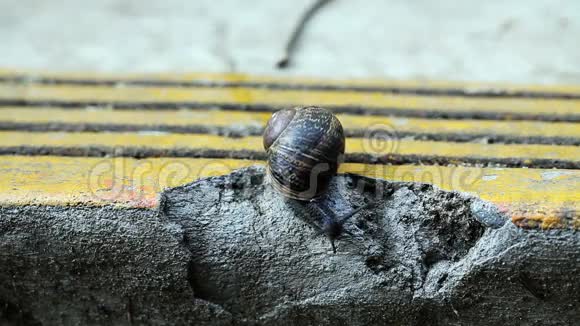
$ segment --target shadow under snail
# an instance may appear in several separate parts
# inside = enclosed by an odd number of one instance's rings
[[[339,216],[328,209],[324,203],[317,201],[328,189],[331,181],[337,172],[345,150],[345,138],[342,126],[336,116],[326,109],[311,106],[279,110],[274,113],[268,122],[263,137],[263,144],[267,154],[267,173],[273,188],[285,197],[291,200],[312,203],[319,210],[322,220],[320,233],[325,233],[331,243],[333,251],[336,252],[334,241],[345,232],[343,225],[347,220],[367,205],[360,207],[344,215]]]

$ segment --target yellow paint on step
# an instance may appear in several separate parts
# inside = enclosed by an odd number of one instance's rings
[[[399,181],[416,182],[433,184],[444,190],[466,192],[493,203],[498,206],[501,211],[511,217],[513,223],[523,228],[567,228],[580,229],[580,194],[578,190],[580,186],[580,170],[558,170],[494,168],[459,167],[423,166],[398,166],[347,164],[343,164],[339,172],[354,173],[376,178]]]
[[[141,87],[70,86],[46,85],[15,85],[0,84],[0,99],[18,99],[40,101],[65,101],[128,102],[145,102],[149,103],[170,102],[222,103],[251,104],[264,103],[281,107],[292,105],[311,105],[328,106],[343,105],[357,107],[363,106],[374,108],[394,108],[409,111],[431,110],[441,112],[484,112],[511,114],[580,115],[580,100],[535,99],[517,98],[481,98],[402,95],[373,92],[366,93],[347,91],[336,92],[320,91],[298,91],[243,88],[187,88],[169,87],[163,88]]]
[[[128,158],[49,157],[1,156],[0,161],[0,205],[109,205],[127,207],[155,208],[158,204],[158,194],[163,188],[181,185],[208,176],[226,174],[238,168],[261,162],[217,159],[157,158],[139,160]],[[0,78],[26,74],[29,79],[26,86],[0,82],[0,99],[110,102],[114,101],[154,103],[165,102],[187,102],[248,104],[265,103],[280,107],[292,104],[365,106],[375,108],[392,108],[409,111],[432,110],[444,113],[477,111],[504,114],[509,118],[510,114],[580,115],[580,100],[513,98],[477,98],[473,97],[400,95],[376,92],[293,90],[278,90],[253,88],[139,87],[118,83],[116,87],[42,85],[33,81],[42,73],[0,70]],[[344,164],[340,171],[399,181],[427,182],[447,190],[464,191],[495,203],[520,227],[559,228],[580,229],[579,206],[580,170],[501,169],[469,167],[399,166]],[[271,114],[205,110],[151,111],[129,111],[1,107],[0,122],[35,124],[44,123],[95,124],[114,125],[125,124],[147,126],[163,125],[178,126],[262,127]],[[429,120],[340,114],[339,118],[347,129],[384,129],[401,133],[458,134],[496,135],[526,137],[580,137],[579,124],[520,121]],[[236,140],[208,135],[139,134],[133,133],[23,133],[3,132],[0,136],[0,146],[30,145],[35,146],[121,146],[167,148],[219,148],[229,150],[250,149],[262,151],[260,137],[250,137]],[[178,81],[213,81],[319,85],[449,89],[462,89],[468,92],[496,90],[580,94],[580,86],[540,86],[442,82],[365,80],[343,81],[303,78],[263,77],[240,74],[127,75],[69,74],[45,73],[45,77],[112,80],[147,79]],[[409,141],[365,143],[362,139],[348,139],[348,152],[368,152],[376,154],[392,151],[404,155],[439,155],[453,157],[540,158],[578,161],[578,147],[567,146],[462,144],[442,142],[425,142]]]
[[[111,205],[125,207],[155,208],[158,204],[158,193],[165,188],[182,185],[204,177],[222,175],[242,167],[262,163],[243,160],[227,160],[172,158],[156,158],[139,160],[130,158],[89,158],[5,156],[0,160],[0,206],[23,205],[85,205],[94,206]],[[518,225],[524,227],[563,228],[579,228],[580,195],[577,190],[580,183],[580,171],[569,170],[513,169],[458,167],[421,166],[396,166],[354,164],[342,164],[339,173],[356,173],[370,177],[398,181],[429,183],[446,190],[461,191],[476,195],[497,205]]]
[[[153,133],[77,133],[55,132],[34,133],[24,132],[0,132],[0,147],[19,146],[28,146],[92,147],[97,146],[112,147],[126,147],[164,149],[210,149],[230,151],[250,150],[259,152],[263,151],[262,137],[256,136],[237,138],[232,138],[206,134],[175,134]],[[463,157],[501,159],[509,158],[528,159],[545,159],[575,161],[580,161],[580,147],[574,146],[529,145],[521,144],[488,144],[443,142],[379,139],[353,138],[347,138],[346,145],[346,153],[363,153],[380,156],[390,154],[432,156],[459,158]]]
[[[0,122],[36,124],[48,123],[89,124],[121,125],[155,126],[159,125],[170,126],[188,126],[247,127],[262,128],[270,118],[271,113],[212,110],[194,110],[132,111],[104,109],[77,109],[31,108],[5,107],[0,109]],[[479,120],[435,120],[431,119],[363,116],[347,114],[337,114],[338,117],[346,130],[384,130],[389,134],[406,133],[494,135],[529,137],[561,137],[580,138],[580,127],[574,123],[552,123],[536,121],[501,121]]]
[[[238,160],[186,159],[165,158],[142,160],[126,158],[107,159],[103,158],[61,157],[37,157],[5,156],[0,159],[0,206],[17,205],[57,205],[61,206],[84,205],[94,206],[111,205],[130,207],[155,208],[158,204],[158,193],[166,188],[178,186],[203,177],[216,176],[229,173],[233,170],[256,163],[251,161]]]
[[[23,77],[32,83],[38,78],[67,79],[90,80],[107,80],[129,81],[136,80],[153,80],[177,82],[203,81],[220,82],[245,82],[302,85],[332,85],[340,87],[375,87],[411,89],[415,88],[440,89],[463,89],[469,92],[502,90],[519,92],[524,91],[546,92],[564,94],[575,94],[580,95],[580,85],[554,85],[524,84],[459,81],[413,80],[406,80],[362,79],[336,79],[309,77],[269,76],[261,76],[238,73],[130,73],[120,74],[88,71],[90,72],[59,72],[36,70],[27,70],[4,68],[0,68],[0,77]]]
[[[35,124],[44,123],[95,124],[153,126],[159,125],[172,126],[189,126],[193,125],[227,127],[264,127],[272,113],[254,113],[234,111],[211,110],[175,110],[149,111],[98,109],[67,109],[45,108],[26,108],[9,107],[0,109],[0,122],[31,123]]]

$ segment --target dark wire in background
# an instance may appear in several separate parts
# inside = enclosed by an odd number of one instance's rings
[[[299,22],[295,27],[286,45],[284,54],[282,58],[277,62],[277,66],[279,69],[283,69],[289,66],[292,56],[296,49],[298,41],[300,38],[307,24],[311,19],[323,6],[332,1],[333,0],[317,0],[311,7],[306,10],[300,18]]]

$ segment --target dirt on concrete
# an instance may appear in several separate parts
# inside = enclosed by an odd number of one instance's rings
[[[524,230],[515,226],[492,205],[464,194],[442,191],[425,184],[391,182],[350,175],[336,176],[327,195],[314,204],[286,200],[269,186],[263,167],[249,167],[225,176],[204,179],[162,192],[159,211],[114,208],[58,207],[5,207],[0,209],[0,321],[7,324],[44,325],[119,325],[142,324],[161,325],[192,324],[198,325],[243,324],[278,325],[311,325],[458,324],[488,325],[495,324],[567,325],[580,319],[580,235],[572,230]],[[323,219],[316,207],[324,206],[340,215],[362,205],[369,205],[344,223],[345,233],[336,241],[337,252],[333,253],[327,236],[320,234]]]

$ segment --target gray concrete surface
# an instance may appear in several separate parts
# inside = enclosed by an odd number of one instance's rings
[[[580,319],[580,233],[569,230],[519,230],[492,206],[460,194],[443,192],[424,185],[376,181],[350,176],[338,177],[326,202],[339,213],[370,200],[378,203],[356,216],[345,226],[352,234],[339,239],[337,255],[332,253],[327,238],[316,235],[320,222],[310,207],[284,201],[263,182],[263,169],[251,168],[227,176],[211,178],[164,192],[160,212],[132,209],[76,207],[0,207],[0,325],[202,325],[206,324],[337,325],[429,324],[460,325],[518,324],[565,325]],[[148,1],[0,0],[0,67],[60,70],[95,70],[115,72],[153,72],[230,71],[265,74],[475,80],[525,82],[580,82],[580,1],[378,1],[336,1],[321,12],[307,31],[294,66],[285,72],[273,69],[289,33],[308,1],[220,1]],[[383,191],[375,196],[376,186]]]
[[[403,79],[439,79],[536,83],[580,83],[580,0],[493,0],[487,1],[429,0],[336,0],[323,9],[307,29],[293,67],[286,71],[275,70],[274,63],[279,59],[286,40],[298,17],[311,0],[277,1],[262,0],[248,1],[107,0],[93,1],[63,0],[56,1],[36,0],[17,1],[0,0],[0,66],[57,70],[93,70],[119,72],[149,72],[234,71],[247,73],[341,77],[381,77]]]
[[[375,203],[346,222],[347,231],[337,242],[337,253],[333,254],[325,235],[318,235],[320,217],[313,206],[284,200],[268,183],[262,167],[252,167],[223,176],[206,179],[163,192],[160,212],[106,208],[72,208],[40,207],[0,208],[0,324],[53,325],[423,325],[570,325],[580,319],[580,250],[580,234],[570,230],[520,230],[491,207],[472,197],[437,190],[427,185],[386,182],[350,175],[336,177],[324,201],[334,212],[345,212],[364,203]]]

